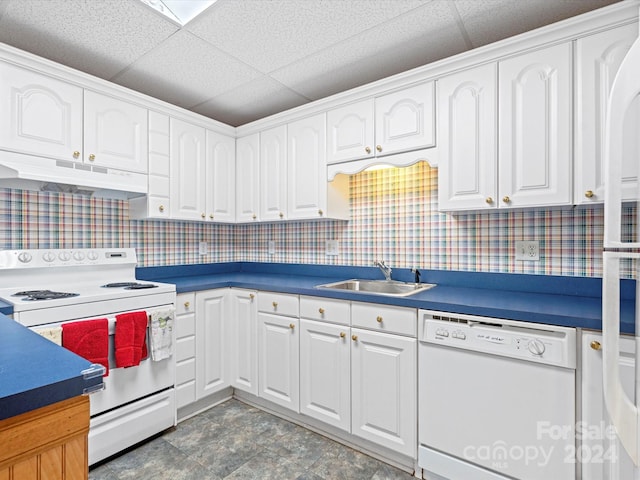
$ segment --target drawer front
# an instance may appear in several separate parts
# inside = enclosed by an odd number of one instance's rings
[[[177,339],[179,339],[195,335],[195,314],[185,314],[176,317],[176,333]]]
[[[302,296],[300,299],[300,317],[302,318],[328,322],[333,323],[346,325],[350,325],[350,302],[345,300],[338,300],[320,297],[314,297]]]
[[[258,292],[258,310],[262,312],[295,317],[299,317],[299,300],[297,295],[266,292]]]
[[[369,304],[353,302],[351,306],[351,326],[356,327],[364,328],[382,332],[393,333],[415,337],[417,336],[417,309],[375,304]]]
[[[176,314],[181,315],[187,313],[191,313],[195,312],[195,295],[193,291],[188,293],[182,293],[177,295],[176,300]]]
[[[176,363],[190,358],[195,358],[195,336],[179,339],[176,342]]]
[[[180,408],[195,402],[196,397],[195,392],[195,381],[193,381],[180,385],[176,386],[176,407]]]
[[[184,362],[180,363],[176,365],[176,385],[180,385],[190,381],[195,381],[195,359],[191,359]]]

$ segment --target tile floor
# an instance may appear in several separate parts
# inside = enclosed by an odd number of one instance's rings
[[[122,480],[126,479],[145,480],[224,480],[246,479],[307,480],[384,480],[411,480],[413,476],[329,439],[236,400],[229,400],[180,424],[162,435],[136,448],[91,469],[89,473],[89,480]]]

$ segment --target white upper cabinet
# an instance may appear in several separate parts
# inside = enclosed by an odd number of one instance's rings
[[[621,62],[638,34],[638,23],[633,23],[576,40],[576,99],[576,115],[577,125],[575,139],[575,197],[573,201],[577,204],[600,203],[604,201],[604,183],[603,158],[605,121],[608,97],[612,84]],[[637,160],[640,154],[640,102],[636,98],[635,108],[630,109],[625,120],[624,142],[622,200],[634,200],[637,180]]]
[[[207,130],[206,135],[206,208],[208,220],[219,222],[235,222],[235,139],[219,133]]]
[[[0,62],[0,148],[17,152],[71,161],[75,161],[81,158],[83,147],[83,89],[78,87],[35,72]]]
[[[571,41],[509,58],[499,62],[498,107],[499,128],[498,133],[499,157],[499,206],[514,207],[572,204],[571,174],[572,170],[572,47]]]
[[[256,133],[251,135],[236,139],[236,146],[236,220],[239,222],[255,222],[259,220],[258,216],[260,209],[260,134]]]
[[[260,132],[260,220],[265,221],[286,219],[287,201],[287,126],[284,125]]]
[[[390,154],[433,146],[435,142],[434,125],[434,101],[433,82],[427,82],[372,99],[368,99],[331,110],[327,113],[328,133],[328,163],[335,163]]]
[[[438,200],[440,210],[458,210],[488,208],[495,208],[497,192],[497,125],[496,121],[497,89],[497,65],[492,63],[441,78],[437,82],[438,102],[438,142],[441,160],[438,169]]]
[[[289,219],[321,218],[326,215],[327,205],[326,145],[326,128],[325,113],[288,124],[287,152],[288,162],[288,204],[287,215]]]
[[[85,89],[84,98],[84,163],[134,172],[146,173],[148,168],[148,109]]]
[[[171,117],[171,156],[170,160],[171,174],[171,218],[189,220],[206,220],[206,195],[205,191],[206,185],[206,159],[205,148],[206,136],[205,129]]]

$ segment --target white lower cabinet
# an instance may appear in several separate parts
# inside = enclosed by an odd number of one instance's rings
[[[577,442],[576,447],[577,461],[582,464],[582,480],[624,480],[634,478],[633,463],[615,436],[604,403],[602,364],[602,335],[598,333],[585,333],[582,337],[581,347],[582,361],[582,416],[577,431]],[[620,340],[619,365],[623,388],[629,398],[635,399],[635,338],[622,336]]]
[[[228,384],[225,377],[226,351],[224,337],[224,320],[226,316],[226,304],[227,288],[197,292],[195,296],[196,304],[196,396],[197,400],[226,388]]]
[[[176,314],[175,318],[176,338],[175,356],[176,366],[176,404],[178,409],[196,401],[196,338],[195,315],[195,293],[186,293],[178,294],[176,298]]]
[[[259,295],[258,329],[259,381],[259,396],[265,399],[299,413],[299,336],[298,299],[296,295],[261,293]]]
[[[226,327],[227,343],[228,350],[227,361],[229,369],[228,379],[232,387],[258,396],[258,373],[257,340],[258,335],[257,326],[257,295],[255,291],[231,289],[228,297],[229,305],[229,314],[225,323]]]

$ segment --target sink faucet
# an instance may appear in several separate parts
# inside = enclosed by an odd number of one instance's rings
[[[380,261],[375,261],[374,264],[376,266],[382,271],[384,275],[386,280],[389,281],[391,280],[392,269],[388,266],[385,264],[384,260]]]

